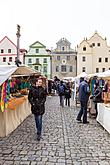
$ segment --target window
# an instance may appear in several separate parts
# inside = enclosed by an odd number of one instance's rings
[[[12,62],[12,57],[9,57],[9,62]]]
[[[82,67],[82,72],[86,72],[86,68],[84,67]]]
[[[102,72],[105,72],[105,68],[102,68]]]
[[[44,66],[43,68],[43,72],[47,72],[47,66]]]
[[[60,56],[57,56],[57,60],[60,60]]]
[[[32,63],[32,59],[30,59],[32,58],[28,59],[28,63]]]
[[[105,62],[108,62],[108,58],[105,58]]]
[[[59,66],[56,66],[56,72],[59,72]]]
[[[36,58],[36,63],[39,64],[39,58]]]
[[[96,68],[96,73],[100,72],[99,71],[99,68]]]
[[[11,49],[8,49],[8,53],[11,53]]]
[[[3,57],[3,62],[6,62],[6,57]]]
[[[99,58],[99,62],[103,61],[102,60],[102,58]]]
[[[82,58],[83,63],[85,60],[86,62],[86,59],[84,55]]]
[[[100,47],[100,43],[96,43],[98,44],[96,45]]]
[[[67,61],[70,61],[70,56],[67,56]]]
[[[35,66],[35,70],[38,70],[38,66]]]
[[[83,50],[84,51],[86,51],[86,47],[84,45]]]
[[[15,62],[17,59],[17,57],[15,57]]]
[[[62,51],[64,51],[64,49],[66,48],[62,47]]]
[[[36,53],[39,53],[39,49],[36,49]]]
[[[61,72],[66,72],[66,65],[62,65],[61,68]]]
[[[73,68],[74,67],[70,66],[70,72],[73,72]]]
[[[45,63],[47,63],[47,58],[44,58],[43,61]]]
[[[4,53],[4,49],[1,49],[1,53]]]
[[[92,43],[93,48],[95,45],[95,43]]]

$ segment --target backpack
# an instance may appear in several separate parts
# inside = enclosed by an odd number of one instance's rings
[[[64,85],[59,85],[59,92],[60,94],[64,94]]]

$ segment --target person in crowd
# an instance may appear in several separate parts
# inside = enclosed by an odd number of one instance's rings
[[[60,81],[60,84],[58,86],[58,92],[60,99],[60,106],[64,107],[64,103],[65,93],[65,84],[64,86],[63,81]]]
[[[37,140],[40,141],[42,130],[42,117],[45,112],[45,106],[46,96],[46,92],[44,88],[42,86],[42,79],[38,78],[36,81],[36,85],[33,85],[29,92],[28,97],[28,99],[31,105],[31,110],[34,115],[35,119],[36,126],[37,132]]]
[[[70,106],[70,101],[71,95],[71,91],[69,83],[67,83],[65,89],[65,105],[68,106],[66,105]]]
[[[79,99],[81,107],[81,108],[78,114],[76,119],[78,122],[82,122],[81,118],[83,115],[83,124],[86,124],[90,122],[88,121],[87,120],[87,106],[90,93],[90,90],[88,82],[88,78],[86,76],[83,81],[80,83],[78,91],[79,93]]]
[[[93,102],[94,102],[96,112],[96,116],[94,117],[97,117],[98,113],[97,107],[97,103],[103,102],[102,95],[102,86],[101,88],[99,83],[97,83],[94,88]]]

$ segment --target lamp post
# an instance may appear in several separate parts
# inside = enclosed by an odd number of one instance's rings
[[[19,51],[20,53],[19,48],[19,40],[21,35],[20,34],[20,25],[17,24],[17,34],[16,32],[17,40],[17,57],[15,62],[18,67],[20,66],[18,65],[22,63],[21,62],[19,58]]]

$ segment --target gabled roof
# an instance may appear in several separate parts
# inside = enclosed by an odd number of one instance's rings
[[[0,41],[0,45],[5,39],[10,40],[8,41],[16,47],[18,47],[6,36]]]
[[[71,44],[66,38],[62,38],[55,44],[59,45],[57,44],[66,44],[70,45]]]
[[[33,48],[45,48],[47,47],[38,41],[37,41],[28,47]]]
[[[89,41],[96,35],[103,40],[106,40],[100,36],[96,30],[95,32],[90,38],[88,41]]]
[[[90,47],[90,45],[87,39],[84,38],[80,44],[80,45],[84,42],[86,42]]]

